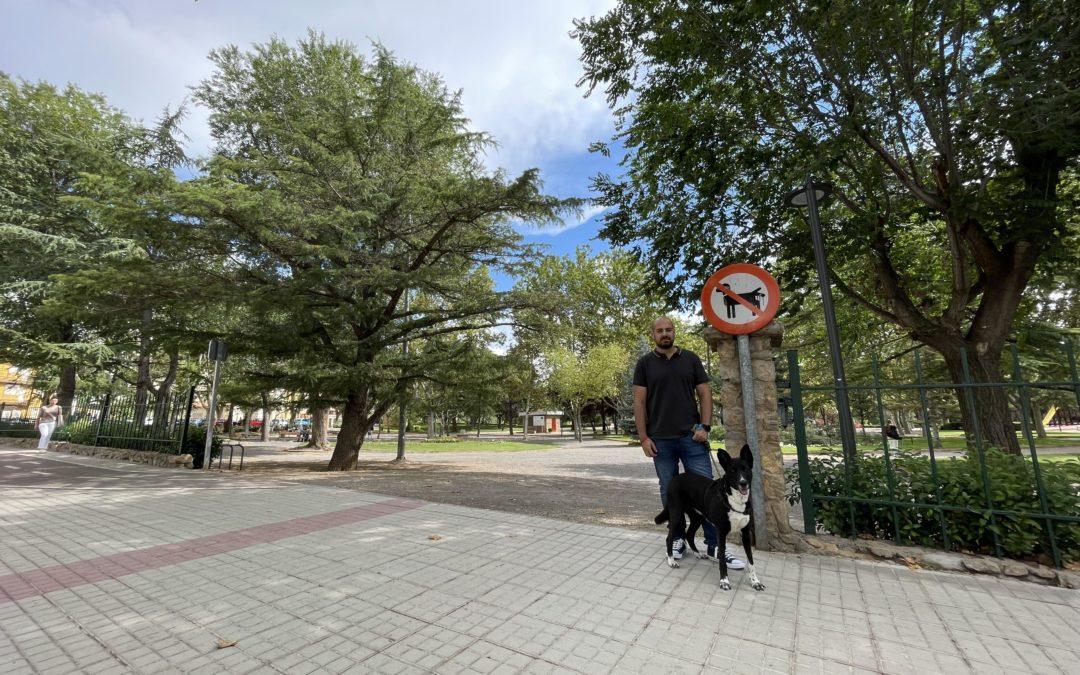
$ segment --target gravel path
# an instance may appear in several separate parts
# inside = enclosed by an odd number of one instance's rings
[[[532,451],[487,453],[479,452],[413,453],[402,463],[396,463],[388,453],[362,453],[359,471],[346,473],[325,472],[330,452],[290,451],[295,445],[280,443],[249,446],[244,473],[252,476],[281,478],[446,503],[557,518],[570,521],[656,530],[652,519],[660,508],[655,472],[651,461],[645,458],[638,447],[619,442],[589,440],[579,444],[572,441]]]

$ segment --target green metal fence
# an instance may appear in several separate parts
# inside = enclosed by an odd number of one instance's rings
[[[77,407],[75,413],[54,434],[53,439],[88,445],[181,454],[187,434],[195,387],[182,387],[165,397],[138,397],[133,392],[110,393],[99,399]]]
[[[36,424],[37,423],[38,406],[12,405],[0,403],[0,437],[29,438],[36,438],[39,434]],[[71,418],[71,406],[62,407],[62,415],[65,422]]]
[[[915,382],[884,382],[877,358],[870,363],[870,383],[845,385],[848,391],[871,404],[874,427],[869,448],[863,443],[853,459],[827,449],[810,452],[804,396],[830,396],[835,407],[836,385],[805,385],[801,380],[798,352],[787,351],[787,380],[779,384],[789,388],[798,471],[789,472],[789,494],[801,503],[805,532],[825,531],[844,536],[872,535],[901,543],[988,553],[1001,557],[1042,558],[1060,568],[1067,561],[1080,559],[1080,462],[1074,459],[1063,462],[1040,459],[1031,416],[1031,391],[1068,393],[1080,409],[1080,382],[1073,345],[1062,344],[1061,369],[1068,379],[1053,381],[1025,381],[1016,347],[1011,348],[1012,376],[1010,381],[989,383],[972,381],[965,353],[961,382],[927,382],[924,355],[917,349],[910,356],[910,372]],[[1014,422],[1018,422],[1026,455],[1020,458],[991,447],[979,426],[975,391],[978,387],[997,387],[1006,392]],[[918,412],[922,439],[921,447],[914,451],[891,448],[883,431],[886,397],[901,401]],[[937,446],[931,430],[942,421],[931,413],[931,399],[943,401],[942,394],[952,394],[955,406],[965,405],[970,428],[964,430],[964,447],[950,452]]]

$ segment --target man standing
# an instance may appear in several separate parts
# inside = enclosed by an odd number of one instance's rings
[[[707,443],[712,413],[712,400],[708,377],[699,357],[695,353],[675,347],[675,330],[672,320],[661,316],[652,323],[650,334],[657,348],[638,359],[634,374],[634,409],[635,421],[644,454],[652,458],[659,481],[661,501],[666,508],[668,483],[679,471],[680,461],[684,471],[712,479],[712,470]],[[716,561],[718,553],[717,533],[711,522],[706,521],[702,527],[708,557]],[[725,547],[724,554],[729,568],[742,569],[746,566],[743,561],[727,553]],[[678,560],[682,557],[684,542],[680,540],[673,544],[672,556]]]

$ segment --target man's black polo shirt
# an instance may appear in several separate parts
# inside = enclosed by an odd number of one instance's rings
[[[646,408],[648,437],[657,439],[679,438],[689,434],[693,426],[700,421],[699,408],[695,395],[695,386],[710,381],[698,355],[686,350],[678,349],[670,359],[655,350],[642,356],[638,361],[634,372],[633,385],[647,387]]]

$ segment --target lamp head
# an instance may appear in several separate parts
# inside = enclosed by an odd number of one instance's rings
[[[806,185],[804,185],[791,191],[785,195],[784,201],[787,206],[791,207],[802,208],[807,206],[809,202]],[[833,191],[833,184],[827,181],[816,181],[815,179],[812,183],[817,204],[821,205]]]

